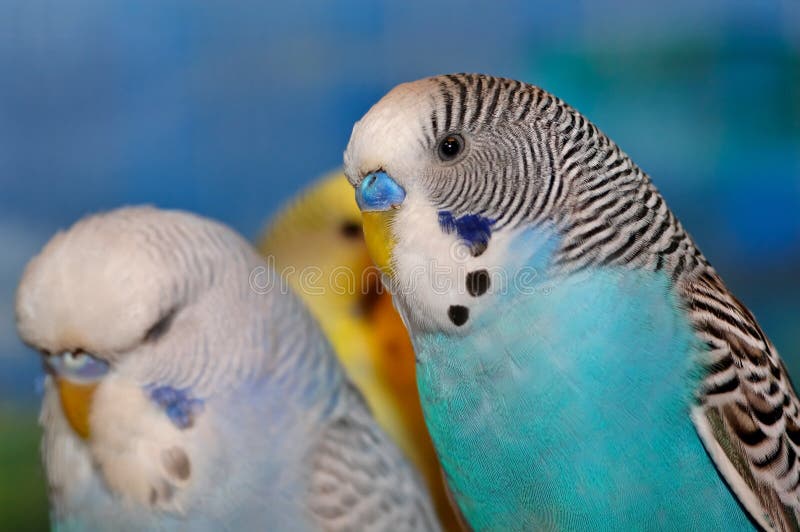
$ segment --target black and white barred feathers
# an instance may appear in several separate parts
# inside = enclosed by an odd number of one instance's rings
[[[407,86],[400,98],[418,99],[416,124],[404,125],[410,116],[380,116],[369,126],[374,128],[380,119],[388,138],[414,134],[415,145],[434,155],[446,136],[454,136],[466,146],[451,164],[429,164],[417,178],[437,209],[459,216],[475,214],[492,221],[492,231],[543,222],[556,228],[563,240],[552,267],[559,273],[569,273],[599,264],[664,271],[672,278],[701,343],[707,347],[706,360],[700,361],[705,371],[692,416],[701,438],[723,476],[760,526],[797,530],[800,505],[800,421],[797,397],[780,357],[747,308],[734,297],[682,227],[648,177],[619,147],[572,107],[538,87],[513,80],[473,74],[436,76]],[[352,168],[355,159],[369,162],[369,154],[352,155],[348,149],[345,162],[353,184],[377,168]]]

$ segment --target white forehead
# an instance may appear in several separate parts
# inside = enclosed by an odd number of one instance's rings
[[[182,296],[183,290],[189,283],[191,261],[197,262],[203,253],[195,250],[204,240],[210,241],[216,237],[236,240],[236,236],[222,226],[186,213],[143,207],[121,209],[81,220],[68,230],[57,234],[27,266],[18,289],[16,305],[18,328],[23,340],[44,349],[53,350],[80,348],[99,353],[125,350],[141,340],[142,334]]]
[[[435,98],[439,88],[435,80],[429,78],[398,85],[373,106],[355,125],[345,155],[345,171],[349,179],[353,182],[370,172],[381,169],[391,174],[402,174],[418,160],[422,150],[426,149],[430,133],[430,115],[435,106]]]

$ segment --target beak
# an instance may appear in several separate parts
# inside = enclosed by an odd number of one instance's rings
[[[79,349],[72,351],[66,351],[58,355],[52,355],[45,353],[44,361],[46,370],[52,375],[55,381],[64,415],[75,432],[83,439],[88,439],[90,435],[89,415],[91,411],[93,396],[98,385],[102,378],[109,370],[109,363]]]
[[[70,425],[81,438],[88,439],[90,435],[89,418],[89,413],[91,409],[93,395],[97,387],[98,383],[81,383],[73,382],[67,379],[56,377],[56,382],[63,411]]]
[[[358,205],[362,212],[380,212],[398,208],[403,202],[405,198],[405,190],[386,173],[381,171],[372,173],[366,176],[359,184],[356,191],[356,200]]]
[[[356,201],[362,213],[364,236],[371,258],[383,273],[391,277],[393,272],[392,265],[392,253],[396,242],[392,230],[392,225],[396,211],[402,204],[405,199],[405,190],[385,172],[377,172],[367,175],[356,188]]]

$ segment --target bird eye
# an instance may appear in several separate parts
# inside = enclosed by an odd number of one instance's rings
[[[170,328],[178,310],[177,308],[173,308],[156,321],[146,332],[143,339],[144,342],[155,342],[167,333]]]
[[[438,153],[441,160],[446,161],[450,161],[454,159],[463,151],[464,143],[463,139],[460,135],[454,134],[450,134],[441,140],[438,147]]]
[[[106,374],[109,369],[109,364],[105,361],[91,355],[81,350],[63,352],[61,355],[50,355],[45,358],[47,364],[58,377],[84,382],[97,380]]]
[[[88,361],[89,357],[84,352],[80,351],[75,351],[73,352],[69,351],[62,354],[62,358],[63,362],[65,368],[70,369],[75,369],[79,368]]]
[[[362,237],[362,230],[361,225],[358,221],[352,220],[345,220],[340,227],[340,231],[343,236],[348,239],[356,239]]]

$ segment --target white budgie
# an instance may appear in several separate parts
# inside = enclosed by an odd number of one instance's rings
[[[18,290],[16,306],[19,333],[24,341],[41,352],[47,372],[41,421],[44,428],[43,459],[49,484],[53,526],[58,529],[327,530],[439,530],[428,496],[414,472],[374,422],[360,396],[351,386],[324,338],[297,298],[282,288],[277,276],[245,241],[225,226],[187,213],[146,208],[126,208],[87,218],[55,236],[27,267]]]

